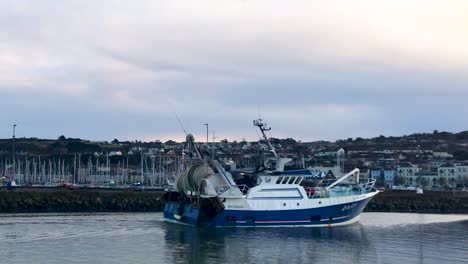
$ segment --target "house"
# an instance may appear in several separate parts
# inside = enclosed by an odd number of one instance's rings
[[[438,174],[440,181],[440,186],[451,185],[455,185],[456,179],[456,166],[450,163],[445,163],[438,168]]]
[[[430,163],[429,164],[432,166],[430,167],[437,168],[447,163],[447,161],[443,160],[432,160],[428,162]]]
[[[403,178],[404,180],[405,185],[413,185],[415,184],[416,176],[420,169],[415,165],[409,162],[401,162],[397,167],[397,174],[398,176]]]
[[[409,185],[414,186],[420,186],[423,188],[429,188],[429,189],[435,186],[444,186],[444,181],[441,181],[437,171],[435,170],[420,170],[420,171],[416,173],[415,177],[410,177],[411,184]]]
[[[398,176],[403,177],[410,177],[415,175],[419,170],[419,168],[415,165],[409,162],[402,162],[404,163],[400,163],[397,167]]]
[[[446,152],[433,152],[432,154],[434,158],[449,159],[453,158],[453,155]]]
[[[390,168],[378,168],[376,169],[372,169],[370,172],[370,177],[375,180],[377,181],[377,183],[381,184],[387,188],[392,188],[397,174],[397,170]]]
[[[438,176],[441,180],[440,181],[446,183],[443,185],[447,185],[452,187],[456,187],[456,185],[464,185],[466,181],[467,183],[468,177],[468,166],[464,164],[463,165],[459,165],[457,166],[451,163],[445,163],[438,168]]]

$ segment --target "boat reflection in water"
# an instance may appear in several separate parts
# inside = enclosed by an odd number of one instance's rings
[[[468,263],[468,253],[466,249],[466,240],[468,240],[468,215],[435,215],[372,213],[365,213],[360,222],[352,225],[336,227],[279,228],[258,227],[248,228],[195,228],[187,226],[164,224],[166,249],[172,253],[166,258],[173,263],[355,263]]]
[[[351,263],[359,263],[363,262],[362,258],[367,257],[372,251],[372,247],[367,238],[363,226],[359,224],[341,227],[327,228],[241,228],[194,228],[189,226],[173,225],[167,224],[165,236],[167,245],[177,250],[173,251],[171,263],[214,263],[221,261],[220,263],[320,263],[336,262],[337,257]]]

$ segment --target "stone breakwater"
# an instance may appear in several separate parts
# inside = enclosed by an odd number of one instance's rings
[[[399,212],[422,213],[464,214],[468,214],[468,192],[432,191],[424,191],[424,194],[418,194],[414,191],[393,191],[391,192],[383,192],[379,194],[370,202],[366,208],[365,212]]]
[[[142,191],[138,192],[129,190],[106,190],[84,189],[78,189],[72,190],[60,188],[56,189],[26,189],[0,190],[0,213],[25,213],[48,212],[155,212],[162,211],[164,205],[160,198],[162,193],[155,191]]]
[[[66,189],[62,188],[40,189],[25,189],[20,188],[11,190],[0,189],[0,213],[22,213],[61,212],[159,212],[163,210],[164,206],[164,200],[161,191],[141,191],[106,189]],[[366,209],[367,212],[401,212],[424,213],[445,213],[468,214],[468,193],[456,192],[431,192],[426,191],[423,195],[419,195],[414,192],[407,192],[400,191],[396,192],[383,192],[377,195],[368,205]]]

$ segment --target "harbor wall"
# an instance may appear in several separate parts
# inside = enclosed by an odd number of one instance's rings
[[[365,212],[398,212],[421,213],[463,214],[468,214],[468,192],[435,191],[424,191],[424,194],[418,194],[414,191],[390,191],[388,192],[382,192],[372,199],[366,208]]]
[[[164,201],[161,196],[163,192],[154,190],[137,191],[131,190],[99,189],[76,189],[54,188],[47,189],[20,188],[10,190],[0,189],[0,213],[10,213],[73,212],[158,212],[164,209]],[[380,192],[366,207],[366,212],[402,212],[419,213],[468,214],[468,192],[454,192],[426,191],[421,195],[407,191]]]
[[[159,191],[142,191],[120,190],[109,190],[75,189],[73,190],[62,188],[56,189],[18,189],[8,190],[4,189],[0,190],[0,213],[29,213],[52,212],[155,212],[162,211],[164,205],[160,198],[162,193]]]

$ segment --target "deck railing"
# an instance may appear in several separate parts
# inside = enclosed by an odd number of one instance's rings
[[[327,188],[319,187],[304,187],[305,190],[307,194],[308,198],[313,199],[321,198],[325,198],[329,197],[329,192],[325,189]]]
[[[322,187],[304,187],[307,194],[308,198],[313,199],[345,196],[352,195],[365,194],[373,191],[374,186],[376,181],[372,179],[364,179],[360,180],[358,184],[341,186],[335,186],[329,189]]]

